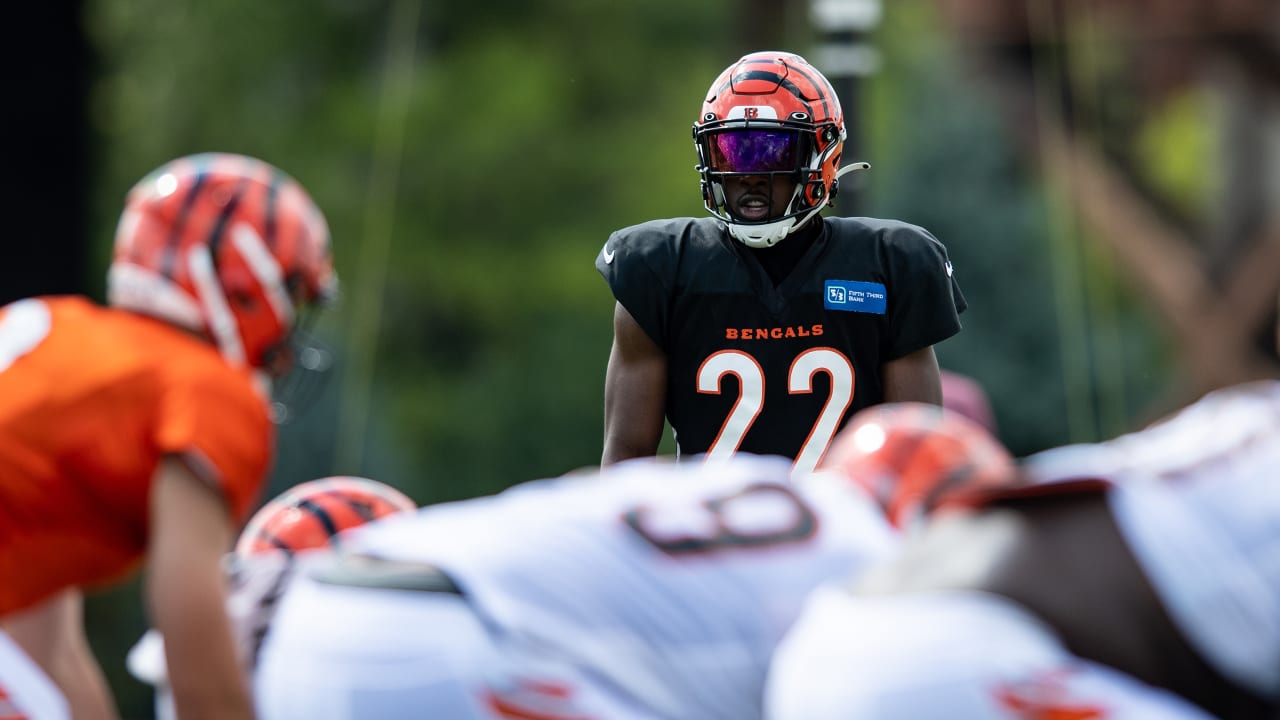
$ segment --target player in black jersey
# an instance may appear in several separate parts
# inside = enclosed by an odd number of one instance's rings
[[[799,56],[781,51],[746,54],[714,80],[693,131],[705,205],[714,217],[657,220],[613,232],[595,261],[615,296],[614,337],[606,375],[604,464],[657,452],[665,419],[672,424],[681,456],[704,453],[719,458],[740,451],[793,457],[798,471],[814,468],[836,432],[857,410],[885,401],[941,402],[939,369],[932,345],[960,331],[959,313],[966,307],[943,245],[923,228],[897,221],[866,218],[823,218],[820,213],[836,192],[838,176],[867,164],[839,165],[846,132],[838,99],[826,77]]]

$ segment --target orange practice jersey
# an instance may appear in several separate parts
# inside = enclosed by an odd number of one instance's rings
[[[274,436],[266,402],[247,371],[227,365],[213,346],[157,320],[124,311],[101,307],[81,297],[47,297],[25,300],[0,309],[0,616],[36,603],[67,587],[98,585],[119,579],[137,566],[148,546],[150,481],[163,455],[180,455],[188,467],[224,495],[235,523],[241,522],[258,497],[270,465]]]

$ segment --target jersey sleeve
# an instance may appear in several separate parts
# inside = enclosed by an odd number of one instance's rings
[[[269,418],[267,404],[257,393],[247,378],[227,367],[224,372],[204,372],[182,375],[171,383],[162,401],[158,426],[157,444],[162,453],[180,456],[197,476],[222,493],[236,522],[243,522],[260,493],[272,460],[274,429]]]
[[[887,267],[892,289],[889,312],[889,320],[894,331],[885,352],[886,358],[897,359],[946,339],[961,331],[959,314],[967,308],[967,303],[956,280],[945,246],[924,228],[904,223],[898,223],[886,230]]]
[[[651,339],[666,352],[668,348],[668,320],[672,298],[671,243],[663,241],[661,229],[652,222],[627,228],[612,233],[596,258],[596,268],[604,278],[616,300],[628,311]]]

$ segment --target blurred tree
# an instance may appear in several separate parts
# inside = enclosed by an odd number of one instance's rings
[[[1004,441],[1019,455],[1074,440],[1088,440],[1129,429],[1165,387],[1169,374],[1167,341],[1107,259],[1081,243],[1081,233],[1039,173],[1039,167],[1018,153],[999,113],[957,55],[958,48],[940,28],[933,3],[905,2],[889,5],[876,39],[883,57],[882,70],[871,78],[865,108],[873,170],[864,177],[869,214],[896,217],[928,227],[946,244],[971,307],[962,317],[965,329],[937,349],[943,365],[977,379],[989,391]]]
[[[1280,185],[1280,166],[1273,151],[1280,38],[1276,32],[1277,5],[1270,0],[1158,2],[1139,0],[1068,2],[1061,0],[985,0],[941,3],[948,24],[1004,110],[1007,126],[1090,233],[1093,255],[1102,256],[1143,293],[1177,349],[1178,372],[1154,410],[1168,409],[1215,387],[1280,374],[1274,347],[1275,296],[1280,283],[1280,237],[1271,205]]]

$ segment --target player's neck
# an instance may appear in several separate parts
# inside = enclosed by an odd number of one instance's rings
[[[815,218],[771,247],[765,248],[751,248],[751,252],[768,274],[776,288],[787,277],[813,245],[822,232],[823,224],[821,218]]]

